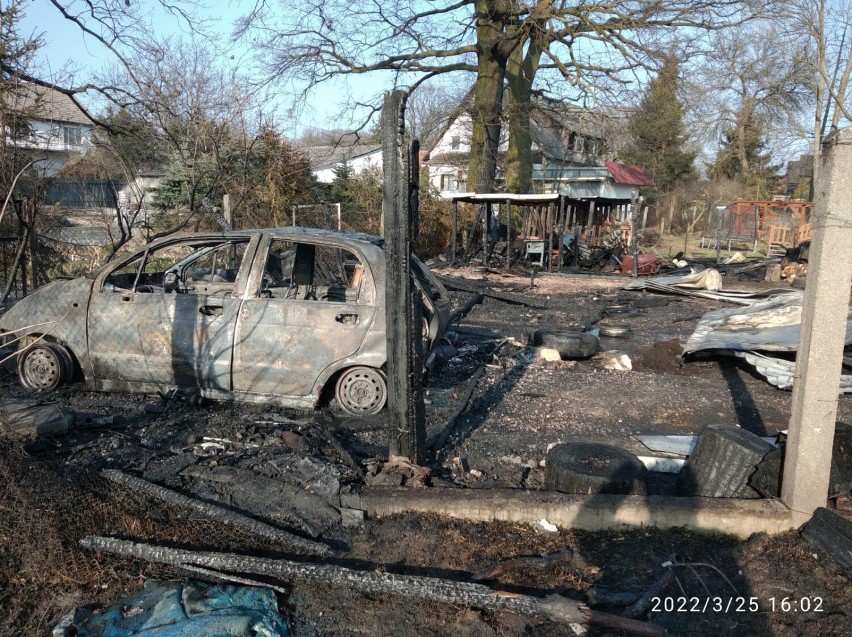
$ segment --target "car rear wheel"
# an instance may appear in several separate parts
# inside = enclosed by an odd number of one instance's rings
[[[360,366],[345,370],[338,380],[336,388],[336,396],[338,403],[343,410],[353,415],[371,415],[379,413],[386,404],[387,396],[387,388],[385,376],[381,371],[373,368]]]
[[[27,348],[18,358],[18,371],[20,380],[23,386],[36,391],[49,391],[55,389],[69,380],[73,369],[73,362],[70,355],[66,349],[58,344],[48,343],[43,343]]]

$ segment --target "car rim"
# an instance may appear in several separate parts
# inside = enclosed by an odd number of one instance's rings
[[[359,367],[347,371],[339,380],[337,386],[337,398],[340,405],[345,411],[355,414],[376,414],[384,407],[387,395],[385,378],[380,371],[371,368]]]
[[[49,346],[38,346],[24,353],[21,361],[19,370],[22,383],[28,388],[41,391],[54,389],[61,384],[66,373],[64,357],[55,349]]]

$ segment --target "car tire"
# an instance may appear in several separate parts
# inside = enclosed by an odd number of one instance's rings
[[[632,336],[632,332],[631,328],[625,325],[609,324],[599,324],[599,333],[601,337],[618,338],[629,338]]]
[[[585,332],[568,330],[553,330],[544,329],[536,331],[533,335],[533,344],[557,350],[563,359],[569,359],[588,358],[598,351],[600,344],[599,339],[593,335]]]
[[[70,380],[73,370],[73,361],[69,352],[63,347],[58,344],[41,342],[25,349],[18,357],[18,372],[20,381],[23,386],[34,391],[51,391],[66,383]]]
[[[574,494],[632,494],[643,495],[647,493],[647,470],[636,456],[620,448],[600,443],[575,442],[556,445],[547,452],[545,470],[545,489]]]
[[[665,307],[670,303],[670,299],[659,297],[649,296],[636,299],[633,302],[633,306],[637,309],[643,309],[659,307]]]
[[[338,404],[346,412],[353,415],[374,415],[379,413],[385,406],[387,399],[387,386],[385,374],[377,369],[363,366],[359,366],[345,370],[338,379],[335,393]]]

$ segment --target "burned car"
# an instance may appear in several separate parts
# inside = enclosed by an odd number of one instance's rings
[[[0,336],[7,347],[17,347],[17,369],[23,385],[34,390],[50,390],[81,376],[91,390],[154,393],[181,387],[212,399],[264,402],[293,407],[312,407],[333,392],[342,409],[355,414],[375,414],[385,406],[387,390],[384,369],[386,363],[385,304],[386,264],[382,238],[296,227],[174,236],[161,239],[82,278],[53,281],[14,304],[0,319]],[[412,258],[413,281],[424,301],[424,340],[429,348],[442,336],[449,317],[450,303],[445,288],[419,260]]]

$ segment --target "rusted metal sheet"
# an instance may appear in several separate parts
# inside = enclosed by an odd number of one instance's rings
[[[316,403],[325,385],[354,368],[367,369],[347,385],[355,407],[365,388],[383,392],[386,351],[384,307],[386,272],[382,239],[366,235],[297,228],[176,236],[157,241],[85,278],[53,282],[24,298],[0,317],[0,336],[6,346],[18,348],[22,380],[34,374],[27,386],[47,389],[70,380],[76,360],[89,387],[95,390],[153,392],[181,386],[215,399],[267,402],[302,407]],[[426,305],[430,343],[437,343],[447,324],[451,307],[445,288],[416,260],[411,273]],[[378,405],[365,398],[364,410]]]

